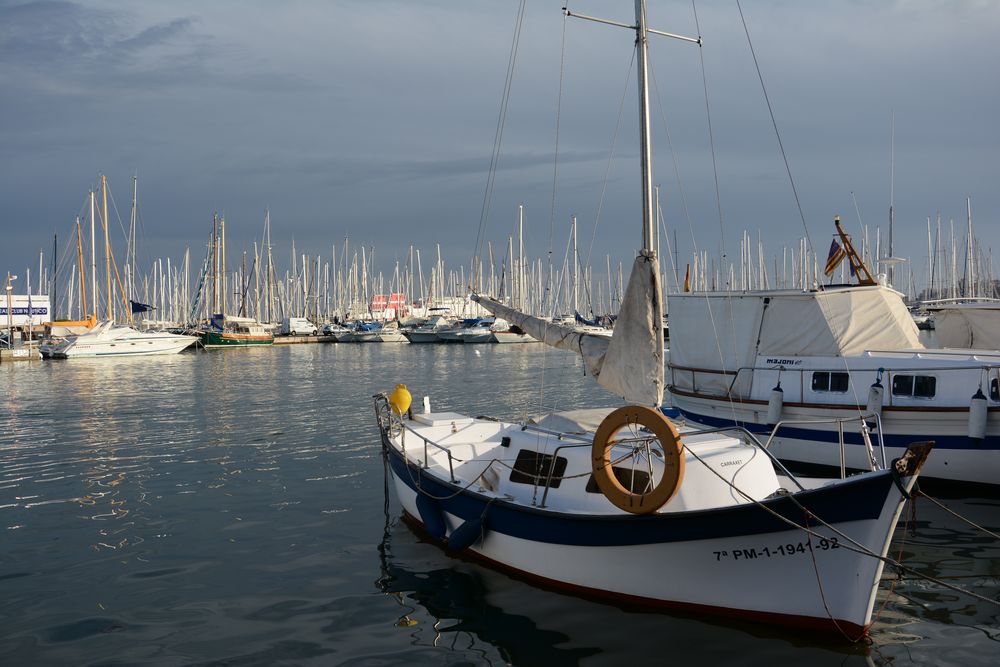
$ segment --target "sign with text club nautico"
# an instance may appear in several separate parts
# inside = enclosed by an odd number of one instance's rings
[[[31,295],[29,304],[29,295],[12,295],[10,299],[10,324],[15,327],[29,326],[29,305],[30,305],[31,326],[41,326],[46,322],[50,321],[50,304],[48,295]],[[6,328],[8,324],[8,301],[5,294],[0,294],[0,328]]]

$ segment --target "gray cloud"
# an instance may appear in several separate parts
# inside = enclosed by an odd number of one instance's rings
[[[392,256],[409,241],[436,242],[463,259],[475,240],[516,3],[390,2],[118,2],[0,2],[0,192],[6,241],[0,248],[0,265],[20,268],[58,233],[64,237],[97,173],[107,173],[124,208],[131,175],[138,170],[147,256],[179,255],[187,245],[201,249],[212,210],[226,210],[235,242],[259,234],[265,206],[271,208],[277,243],[321,251],[345,235],[380,244],[380,257]],[[921,255],[920,234],[928,214],[964,219],[964,196],[970,193],[984,243],[999,244],[1000,133],[997,128],[1000,7],[993,2],[921,0],[824,4],[757,0],[743,4],[803,206],[815,238],[828,235],[833,214],[853,215],[852,190],[869,225],[885,224],[889,194],[889,114],[896,113],[896,209],[906,254]],[[631,39],[627,32],[577,21],[567,23],[566,58],[561,60],[562,3],[529,3],[491,213],[496,240],[509,233],[515,205],[525,201],[534,252],[543,253],[575,212],[586,226],[595,218],[622,97],[626,96],[597,243],[619,257],[633,251],[637,205],[635,74],[629,71]],[[720,237],[700,63],[705,58],[727,241],[736,240],[743,228],[760,229],[771,251],[795,242],[802,230],[738,15],[732,5],[698,4],[704,48],[655,39],[653,69],[675,151],[670,155],[659,108],[654,115],[655,164],[667,225],[678,228],[683,254],[691,251],[688,214],[700,247],[715,248]],[[650,6],[652,24],[681,34],[696,32],[689,2],[665,2]],[[561,61],[563,66],[558,188],[553,209],[552,166]],[[631,8],[581,0],[572,4],[580,12],[628,20]],[[686,210],[674,174],[674,157],[681,173]]]

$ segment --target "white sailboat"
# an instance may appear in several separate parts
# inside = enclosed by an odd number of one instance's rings
[[[636,258],[613,337],[589,336],[518,312],[483,296],[478,303],[548,343],[580,352],[599,383],[629,403],[618,410],[577,410],[519,424],[428,410],[408,418],[409,396],[404,387],[375,398],[383,447],[402,509],[436,541],[536,581],[602,597],[732,615],[859,636],[868,628],[887,549],[904,502],[931,447],[916,444],[888,468],[841,479],[807,480],[792,478],[748,433],[741,439],[710,430],[677,429],[659,410],[663,394],[662,306],[657,255],[654,250],[646,66],[648,33],[644,0],[636,0],[635,30],[639,69],[643,195],[643,249]]]

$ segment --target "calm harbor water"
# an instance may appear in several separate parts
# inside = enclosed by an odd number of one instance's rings
[[[870,643],[846,646],[769,628],[620,607],[544,590],[470,562],[454,559],[418,538],[400,519],[400,508],[392,496],[386,513],[383,469],[370,396],[404,381],[417,397],[430,394],[434,408],[514,418],[549,410],[615,403],[584,375],[576,357],[537,345],[482,346],[345,345],[341,344],[193,353],[155,359],[89,360],[0,365],[0,654],[4,665],[74,664],[607,665],[674,661],[708,663],[850,665],[878,664],[995,665],[1000,661],[1000,608],[919,580],[885,581],[879,599],[880,612]],[[906,530],[899,530],[891,551],[909,565],[997,600],[1000,595],[1000,544],[921,500]],[[995,531],[1000,529],[1000,499],[947,500],[948,506]],[[687,576],[664,563],[663,576]]]

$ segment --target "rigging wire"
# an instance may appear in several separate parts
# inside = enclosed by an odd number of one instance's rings
[[[815,256],[815,250],[812,243],[805,217],[788,160],[778,128],[772,106],[765,84],[740,1],[736,0],[741,19],[766,103],[786,170],[810,252]],[[822,290],[821,283],[818,288]]]
[[[658,107],[673,165],[682,207],[692,238],[692,242],[696,253],[698,249],[686,193],[680,171],[679,164],[672,140],[672,136],[668,126],[665,108],[652,64],[650,62],[650,77],[652,81]]]
[[[476,259],[480,257],[493,194],[509,103],[516,64],[519,44],[526,6],[526,0],[521,0],[518,9],[508,62],[508,64],[498,117],[487,180],[483,200],[473,259],[472,263],[473,267],[470,271],[469,282],[473,281],[475,276]]]
[[[709,137],[714,179],[715,190],[720,230],[720,248],[721,252],[720,261],[721,266],[725,266],[727,255],[726,251],[724,218],[721,200],[721,195],[713,129],[710,108],[704,53],[701,43],[699,43],[699,53],[705,102],[705,106]],[[701,35],[700,25],[695,0],[692,0],[692,7],[697,35]]]
[[[553,249],[556,194],[558,170],[559,145],[561,121],[561,107],[562,103],[565,65],[566,39],[566,28],[568,17],[568,3],[563,9],[563,17],[561,41],[559,74],[555,126],[555,136],[553,162],[552,189],[551,193],[548,253],[550,263]]]
[[[625,77],[625,85],[619,105],[618,116],[609,151],[608,158],[597,207],[592,235],[587,254],[587,264],[590,265],[598,226],[600,221],[616,149],[617,141],[621,126],[624,112],[624,107],[630,85],[632,70],[636,61],[636,50],[634,48]]]

